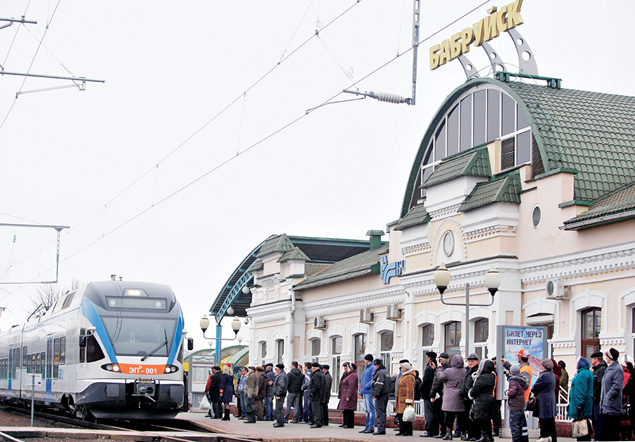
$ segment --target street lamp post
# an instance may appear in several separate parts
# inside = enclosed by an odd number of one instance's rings
[[[205,333],[209,327],[210,323],[209,319],[205,313],[201,319],[199,323],[201,329],[203,333],[203,338],[210,340],[216,340],[216,363],[220,365],[221,357],[221,341],[225,340],[227,341],[231,341],[235,340],[238,333],[241,327],[241,322],[238,317],[234,317],[231,323],[231,327],[235,334],[235,338],[221,338],[221,327],[219,322],[217,325],[217,329],[216,338],[209,338],[205,336]],[[232,314],[233,314],[233,310],[230,306],[231,312],[230,313],[228,308],[228,313]]]
[[[450,282],[451,276],[443,262],[434,274],[434,281],[436,286],[440,293],[440,299],[442,303],[446,305],[465,306],[465,320],[466,358],[470,353],[470,342],[469,323],[470,317],[469,310],[471,306],[480,307],[478,306],[487,307],[493,305],[494,301],[494,297],[500,285],[501,280],[501,276],[493,267],[486,273],[484,282],[491,295],[491,299],[489,303],[483,304],[484,303],[476,304],[470,303],[469,293],[470,285],[466,282],[466,290],[465,303],[446,302],[443,298],[443,294]]]

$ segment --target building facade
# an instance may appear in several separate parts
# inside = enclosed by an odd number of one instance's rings
[[[469,349],[483,357],[496,356],[496,325],[540,325],[548,328],[548,354],[574,367],[576,358],[613,347],[632,356],[635,352],[635,128],[635,97],[562,89],[556,79],[544,83],[499,73],[496,79],[471,79],[454,90],[443,102],[426,131],[412,167],[398,220],[388,222],[384,231],[369,231],[368,250],[330,262],[318,262],[291,241],[283,246],[285,235],[277,235],[265,241],[249,271],[249,306],[245,311],[250,320],[251,333],[250,364],[316,360],[331,365],[335,378],[343,361],[361,361],[367,352],[385,360],[394,373],[399,359],[408,359],[422,372],[427,350],[466,354],[466,330],[469,326]],[[484,284],[484,275],[493,266],[503,279],[490,307],[461,307],[442,304],[433,276],[440,264],[445,264],[453,277],[444,295],[446,302],[464,303],[468,286],[471,304],[487,304],[493,299]]]

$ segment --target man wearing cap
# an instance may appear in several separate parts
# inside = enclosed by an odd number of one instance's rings
[[[600,435],[600,440],[611,441],[620,440],[620,435],[622,404],[623,382],[624,375],[623,370],[618,362],[619,353],[615,348],[611,348],[603,355],[608,366],[602,379],[602,383],[600,403],[600,413],[604,419],[603,431]]]
[[[325,381],[324,392],[321,405],[322,405],[322,422],[323,426],[328,426],[329,424],[328,407],[331,395],[331,391],[333,379],[329,371],[330,365],[325,364],[320,367],[325,377]]]
[[[430,394],[435,375],[436,365],[436,354],[433,350],[426,352],[426,366],[424,370],[420,393],[424,403],[424,410],[425,430],[421,437],[432,437],[439,433],[439,422],[435,421],[435,416],[433,410],[433,402],[431,402],[431,396]]]
[[[521,349],[518,354],[518,361],[520,369],[520,375],[526,378],[527,384],[527,388],[525,391],[525,402],[529,401],[529,397],[531,392],[532,374],[532,370],[530,365],[528,361],[530,354],[526,349]]]
[[[449,368],[449,357],[448,353],[444,352],[439,355],[438,362],[440,363],[437,365],[433,382],[430,394],[433,405],[433,411],[435,416],[435,420],[439,423],[441,428],[440,433],[435,435],[434,438],[442,438],[446,436],[445,415],[443,409],[443,387],[444,385],[438,377],[438,374],[442,371]]]
[[[264,420],[272,421],[274,420],[273,397],[273,383],[275,379],[275,374],[273,370],[273,363],[269,363],[265,365],[265,374],[267,378],[267,387],[263,403],[265,412]]]
[[[373,433],[374,431],[376,417],[375,410],[375,405],[372,393],[372,384],[375,371],[375,366],[372,364],[374,359],[372,354],[366,354],[364,358],[364,363],[365,365],[360,382],[359,393],[364,398],[364,406],[366,414],[365,428],[359,432],[362,433]]]
[[[320,364],[314,361],[311,365],[312,373],[309,384],[309,392],[311,404],[311,408],[313,412],[314,422],[309,428],[319,428],[323,426],[322,413],[322,403],[324,395],[325,382],[326,382],[324,374],[320,369]]]
[[[251,366],[248,369],[248,375],[245,388],[245,392],[247,400],[246,412],[247,414],[247,420],[243,423],[256,423],[256,398],[258,391],[258,376],[255,367]]]
[[[389,399],[391,376],[380,358],[373,361],[375,372],[372,383],[372,393],[375,403],[377,429],[372,435],[382,435],[386,434],[386,407]]]
[[[603,431],[603,417],[600,413],[600,404],[602,384],[602,380],[608,365],[603,359],[603,355],[601,351],[596,351],[591,354],[591,365],[593,373],[593,412],[592,421],[594,432],[594,440],[600,440],[599,436]]]
[[[275,415],[276,421],[273,425],[273,427],[284,427],[284,400],[286,396],[288,384],[287,383],[287,374],[285,373],[283,364],[278,364],[276,365],[274,382],[272,388],[275,399]]]
[[[462,383],[460,392],[463,399],[466,415],[467,413],[467,420],[466,433],[462,434],[461,440],[467,440],[472,438],[476,439],[479,434],[479,428],[476,422],[473,421],[470,417],[470,411],[473,405],[473,400],[469,397],[469,392],[474,385],[475,377],[473,374],[477,372],[479,368],[479,359],[477,354],[473,353],[467,356],[467,363],[466,372]]]

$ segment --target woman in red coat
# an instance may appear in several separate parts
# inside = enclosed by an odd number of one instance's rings
[[[338,409],[343,411],[343,421],[342,428],[354,428],[354,413],[357,407],[358,389],[358,377],[356,371],[356,366],[354,363],[346,362],[343,364],[344,372],[340,381],[339,397],[340,401],[338,405]]]

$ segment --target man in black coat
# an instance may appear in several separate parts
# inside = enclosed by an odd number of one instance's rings
[[[603,431],[603,418],[600,412],[600,402],[603,377],[608,366],[603,357],[603,353],[600,351],[595,351],[591,356],[591,363],[593,374],[593,414],[592,421],[594,433],[594,440],[599,440],[599,436]]]
[[[211,408],[213,411],[213,418],[218,419],[222,419],[221,411],[221,407],[220,386],[222,374],[219,366],[214,366],[212,369],[212,373],[209,391],[209,397]]]
[[[325,384],[323,397],[322,402],[322,422],[324,426],[328,426],[329,424],[328,407],[331,395],[331,391],[333,379],[329,371],[330,366],[325,364],[321,366],[321,370],[325,376]]]
[[[439,428],[439,422],[435,420],[435,416],[433,410],[433,402],[431,402],[431,396],[430,394],[435,376],[436,364],[436,353],[432,351],[428,351],[426,354],[426,368],[425,366],[420,392],[421,398],[424,402],[424,410],[425,430],[421,437],[432,437],[438,434]]]
[[[285,373],[283,364],[276,364],[275,375],[273,386],[273,395],[275,398],[275,417],[276,421],[272,426],[277,428],[284,426],[284,400],[287,393],[288,383],[287,374]]]
[[[390,389],[391,377],[383,363],[382,359],[376,359],[372,362],[375,368],[375,372],[372,383],[372,393],[375,404],[377,430],[372,434],[377,435],[381,435],[386,434],[386,409],[390,394]]]
[[[435,365],[435,375],[430,393],[431,400],[433,403],[433,411],[435,419],[440,425],[440,433],[435,435],[434,438],[440,438],[445,437],[446,433],[445,419],[445,415],[442,409],[443,395],[443,388],[444,384],[437,378],[437,373],[441,367],[441,371],[450,367],[449,362],[449,357],[448,353],[444,352],[439,355],[438,361],[438,365]]]
[[[476,423],[470,416],[470,411],[473,405],[473,401],[469,396],[469,392],[474,384],[474,378],[472,375],[478,371],[479,367],[479,357],[473,353],[467,357],[467,362],[466,373],[461,388],[460,392],[463,399],[466,412],[468,417],[467,422],[467,435],[465,439],[463,435],[461,440],[476,439],[480,432]]]
[[[302,390],[302,385],[304,380],[304,376],[300,369],[297,361],[291,362],[292,369],[287,373],[288,385],[287,408],[284,420],[286,424],[289,420],[292,406],[294,410],[294,415],[292,423],[298,423],[302,418],[301,406]]]
[[[322,413],[322,405],[326,380],[324,374],[320,369],[320,364],[314,361],[311,365],[312,373],[309,384],[309,395],[314,418],[314,423],[309,428],[319,428],[323,426]]]

